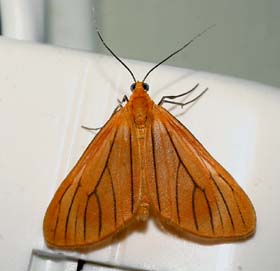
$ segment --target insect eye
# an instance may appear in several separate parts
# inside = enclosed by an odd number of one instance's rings
[[[149,89],[149,85],[147,83],[143,83],[143,87],[147,92]]]
[[[136,83],[133,83],[130,87],[131,91],[133,91],[135,89],[136,85]]]

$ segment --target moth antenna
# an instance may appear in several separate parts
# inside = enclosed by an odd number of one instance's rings
[[[201,36],[210,29],[216,25],[214,24],[208,27],[204,30],[195,36],[188,42],[178,49],[165,58],[148,71],[148,73],[147,73],[142,81],[143,83],[145,80],[151,72],[163,63],[165,62],[172,57],[181,51],[189,45],[195,40]]]
[[[134,75],[127,65],[113,52],[105,42],[102,37],[97,27],[96,26],[96,31],[102,43],[109,52],[124,66],[128,71],[131,75],[135,83],[136,83],[136,79]]]

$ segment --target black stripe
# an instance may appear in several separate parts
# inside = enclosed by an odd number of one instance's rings
[[[117,219],[116,204],[116,196],[113,183],[112,177],[109,167],[108,168],[108,173],[110,177],[112,189],[113,199],[114,216],[115,227],[116,225]]]
[[[90,196],[89,198],[88,196],[85,208],[84,217],[84,240],[86,240],[86,217],[88,205],[89,200]]]
[[[80,186],[80,184],[78,184],[75,191],[71,201],[71,203],[68,209],[68,212],[65,225],[65,234],[64,239],[66,240],[67,231],[68,229],[68,225],[70,214],[73,204],[74,201],[77,194],[78,190]],[[81,178],[80,178],[78,182],[80,182]]]
[[[214,230],[213,216],[211,208],[209,201],[207,197],[207,195],[204,189],[203,191],[202,191],[206,200],[207,204],[210,217],[210,220],[213,234],[215,233]]]
[[[180,225],[180,221],[179,206],[179,194],[178,196],[179,192],[178,179],[180,164],[180,162],[178,162],[178,164],[176,174],[176,206],[177,214],[178,222]]]
[[[79,211],[79,207],[80,205],[78,202],[78,205],[76,215],[74,229],[75,227],[74,234],[74,239],[76,243],[76,238],[77,230],[76,232],[77,226],[77,219],[78,221],[77,216]]]
[[[151,129],[151,133],[152,145],[153,159],[153,163],[155,171],[155,182],[156,186],[157,198],[158,203],[159,211],[161,211],[160,199],[159,194],[158,184],[157,171],[156,161],[155,154],[155,147],[154,136],[153,129]]]
[[[61,207],[60,203],[58,206],[58,211],[57,215],[54,229],[53,234],[53,240],[55,240],[56,232],[59,219],[59,215]]]
[[[228,215],[229,215],[231,222],[233,230],[235,230],[235,228],[232,216],[228,205],[222,192],[220,188],[213,177],[211,173],[209,174],[211,174],[211,178],[212,180],[219,192],[226,207]]]
[[[177,155],[178,159],[183,166],[195,186],[196,187],[202,190],[204,189],[198,185],[195,181],[195,180],[191,174],[190,173],[188,169],[185,165],[180,156],[178,152],[174,142],[168,130],[168,129],[165,128],[167,127],[164,127],[166,132],[167,133],[171,143]]]
[[[131,182],[131,213],[133,213],[134,209],[134,185],[133,180],[134,182],[133,171],[133,159],[132,142],[132,135],[130,130],[130,166]]]
[[[97,201],[99,213],[99,221],[98,234],[99,239],[101,235],[102,225],[102,211],[99,197],[97,193],[95,193],[95,194]]]
[[[224,233],[224,227],[223,220],[219,206],[217,202],[217,198],[216,200],[216,206],[218,210],[219,215],[222,228],[222,229]]]
[[[228,186],[233,192],[234,190],[225,178],[219,173],[218,174],[218,175]]]
[[[237,206],[241,219],[245,228],[247,228],[247,226],[244,218],[239,205],[236,199],[235,195],[235,191],[231,192],[233,193],[233,196]]]
[[[199,228],[196,215],[195,208],[195,192],[197,188],[194,186],[192,193],[192,210],[194,219],[195,225],[197,232],[199,229]]]
[[[218,176],[226,183],[231,190],[233,195],[234,200],[240,215],[242,221],[245,228],[246,228],[246,224],[242,213],[239,205],[236,199],[235,195],[235,191],[224,177],[220,174]]]
[[[117,132],[115,132],[113,140],[111,144],[109,152],[107,158],[106,162],[98,180],[94,189],[88,196],[90,196],[95,193],[100,183],[105,171],[108,166],[108,161],[109,161],[113,146],[115,142],[116,136],[118,130],[115,131]]]
[[[70,188],[71,187],[71,183],[70,183],[63,193],[58,203],[59,208],[58,213],[56,219],[56,221],[54,231],[54,241],[55,239],[56,231],[59,219],[59,215],[61,208],[61,202],[64,196]]]
[[[218,201],[216,197],[215,195],[215,197],[216,201],[215,201],[217,209],[218,209],[219,216],[222,228],[223,233],[224,231],[223,217],[222,217],[220,209],[218,203],[217,203]],[[205,162],[203,159],[202,162],[207,169],[211,177],[212,180],[213,178],[213,177],[210,171],[205,163]]]

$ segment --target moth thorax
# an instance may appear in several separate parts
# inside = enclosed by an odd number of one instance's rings
[[[134,99],[133,103],[131,107],[133,117],[136,124],[136,125],[140,126],[145,124],[147,118],[148,108],[148,104],[146,99],[141,97],[142,98],[138,98]]]

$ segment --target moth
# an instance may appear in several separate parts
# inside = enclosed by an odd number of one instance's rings
[[[151,213],[164,225],[173,231],[178,232],[204,240],[210,240],[219,242],[228,240],[233,241],[247,238],[255,232],[256,224],[256,217],[253,205],[247,195],[228,172],[211,156],[189,130],[165,109],[161,104],[168,103],[185,105],[174,100],[193,91],[198,85],[189,91],[180,95],[163,97],[159,104],[155,104],[148,94],[149,86],[145,81],[150,72],[171,57],[183,49],[207,30],[205,30],[179,49],[161,61],[148,72],[142,81],[137,81],[129,69],[112,51],[106,44],[97,30],[98,35],[105,46],[124,66],[132,75],[134,82],[131,86],[132,94],[129,99],[125,96],[113,114],[89,145],[77,163],[62,183],[55,194],[46,212],[43,225],[44,235],[47,246],[66,249],[75,249],[90,248],[108,242],[118,233],[139,220],[146,221]],[[206,91],[188,103],[192,102]]]

